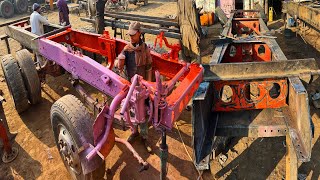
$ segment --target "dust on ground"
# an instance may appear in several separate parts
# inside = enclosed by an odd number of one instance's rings
[[[20,115],[14,110],[12,99],[10,99],[9,92],[4,81],[0,82],[0,87],[3,91],[7,101],[4,105],[5,113],[9,124],[10,130],[18,132],[16,139],[16,145],[21,149],[16,160],[8,164],[0,163],[0,179],[68,179],[69,176],[60,157],[54,142],[49,115],[51,105],[62,96],[69,94],[77,94],[68,81],[66,76],[55,78],[48,76],[47,82],[42,88],[42,102]],[[208,171],[204,173],[203,179],[283,179],[285,176],[285,138],[238,138],[232,140],[230,148],[226,153],[228,160],[221,166],[217,160],[212,160],[211,167],[212,174]],[[137,151],[150,165],[149,170],[139,173],[138,171],[140,167],[138,163],[127,149],[121,144],[116,144],[110,154],[106,159],[106,169],[110,169],[109,174],[105,175],[107,179],[159,179],[160,165],[158,147],[159,149],[160,134],[152,128],[149,130],[151,143],[155,154],[148,154],[139,140],[133,144]],[[186,152],[182,143],[177,129],[173,128],[172,132],[168,133],[168,144],[169,148],[168,167],[168,179],[198,179],[198,173],[193,166],[193,164]],[[282,34],[276,34],[278,43],[289,59],[313,57],[319,60],[319,53],[311,47],[307,45],[299,38],[294,37],[287,41]],[[315,125],[315,137],[313,140],[312,162],[302,164],[299,168],[299,173],[307,174],[309,179],[319,179],[319,169],[320,155],[318,150],[320,145],[318,115],[320,113],[311,107],[311,115]],[[129,13],[133,13],[163,17],[162,16],[176,13],[176,3],[164,1],[151,1],[147,7],[130,5]],[[190,112],[184,111],[177,122],[183,140],[189,153],[192,154],[191,141],[191,116]],[[208,62],[212,53],[214,48],[210,43],[212,38],[218,34],[222,27],[217,25],[209,28],[209,34],[207,38],[203,40],[201,44],[204,61]],[[77,15],[70,14],[71,22],[74,28],[91,28],[90,24],[81,21]],[[125,131],[115,128],[116,135],[122,138],[127,138],[130,134],[129,130]],[[50,22],[57,23],[58,19],[57,12],[46,14]],[[10,43],[13,53],[21,48],[18,43],[10,38]],[[6,54],[5,45],[2,41],[0,47],[1,56]],[[151,35],[146,36],[147,41],[153,42],[155,36]],[[280,28],[282,24],[272,27],[276,29]],[[22,17],[23,16],[16,16],[12,19]],[[5,33],[1,28],[0,34]],[[1,23],[6,20],[0,18]],[[82,12],[81,17],[86,16]],[[177,41],[171,39],[171,43]],[[313,89],[318,86],[315,84]],[[2,77],[2,71],[0,71]]]

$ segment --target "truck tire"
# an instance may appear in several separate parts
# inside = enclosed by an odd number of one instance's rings
[[[93,128],[92,130],[93,120],[84,106],[79,99],[72,95],[66,95],[61,98],[52,105],[50,114],[51,118],[51,122],[56,144],[59,150],[62,159],[66,167],[73,179],[103,179],[105,171],[105,161],[98,156],[94,157],[91,161],[100,166],[95,170],[88,174],[84,175],[81,162],[77,151],[87,143],[93,144]],[[73,163],[70,163],[71,158]]]
[[[28,93],[28,98],[31,104],[33,105],[39,103],[41,100],[41,86],[40,82],[36,68],[32,59],[32,57],[28,50],[24,49],[19,51],[16,54],[16,58],[20,67],[25,86]]]
[[[10,54],[8,55],[3,56],[1,63],[1,65],[7,85],[14,103],[15,109],[19,112],[17,113],[21,113],[24,111],[29,107],[27,90],[26,90],[20,70],[16,59]]]
[[[12,1],[14,2],[14,8],[17,13],[22,14],[27,12],[28,8],[28,0],[16,0]]]
[[[5,1],[1,1],[0,4],[0,15],[5,18],[10,18],[12,17],[14,13],[14,9],[13,5],[10,1],[4,0]]]

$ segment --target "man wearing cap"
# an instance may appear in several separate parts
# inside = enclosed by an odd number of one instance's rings
[[[125,65],[126,69],[126,72],[129,82],[133,76],[137,74],[143,77],[144,79],[149,80],[151,79],[152,59],[150,51],[145,42],[141,38],[141,29],[140,31],[141,24],[138,22],[132,22],[129,27],[128,33],[126,34],[130,35],[130,43],[128,43],[118,57],[118,69],[122,72]],[[140,133],[144,144],[149,154],[152,150],[147,141],[148,129],[148,123],[146,119],[145,122],[139,124],[140,128]],[[128,142],[132,142],[135,138],[139,136],[138,125],[134,125],[132,129],[132,134],[128,137]]]
[[[39,4],[35,3],[33,5],[33,12],[30,17],[31,32],[39,36],[44,34],[43,24],[44,25],[45,25],[49,24],[48,20],[40,14],[41,10],[41,8]]]
[[[30,17],[31,32],[39,36],[43,35],[44,33],[43,25],[45,25],[49,24],[48,20],[43,16],[39,13],[41,13],[41,7],[39,4],[35,3],[34,2],[32,9],[33,7],[33,12]],[[36,53],[36,60],[40,66],[41,67],[45,64],[44,60],[40,54]]]

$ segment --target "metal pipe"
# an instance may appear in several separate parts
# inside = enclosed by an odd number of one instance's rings
[[[265,13],[268,20],[269,15],[268,10],[269,12],[268,8],[269,10],[268,4],[268,0],[264,0],[265,4]]]
[[[156,83],[156,90],[154,100],[154,126],[156,127],[161,123],[159,122],[158,121],[158,114],[159,116],[158,110],[159,110],[158,108],[160,100],[161,93],[162,87],[162,83],[160,78],[160,74],[159,71],[155,71]]]
[[[161,167],[160,180],[162,180],[166,179],[167,171],[167,167],[168,151],[168,147],[166,143],[166,131],[164,128],[162,131],[162,141],[160,145],[160,151]]]
[[[40,39],[41,38],[50,36],[61,32],[67,30],[65,29],[71,28],[71,25],[69,25],[64,27],[63,27],[59,29],[54,30],[42,35],[32,39],[33,40]]]
[[[115,112],[117,108],[120,104],[121,102],[125,97],[127,93],[126,92],[122,90],[119,94],[115,96],[115,97],[111,103],[108,115],[109,115],[110,119],[108,120],[105,126],[105,132],[101,140],[97,143],[96,147],[95,147],[90,151],[86,157],[89,161],[99,152],[101,148],[107,139],[108,136],[112,127],[112,125],[114,117]]]
[[[133,14],[126,13],[116,12],[108,12],[106,13],[120,15],[133,16],[141,18],[145,18],[154,19],[166,21],[176,22],[176,20],[167,18],[164,18],[152,16],[148,16]]]
[[[116,137],[115,136],[115,141],[123,144],[126,145],[127,148],[132,152],[134,157],[138,160],[139,164],[143,165],[142,166],[140,170],[140,171],[145,170],[147,170],[149,168],[149,164],[141,158],[141,157],[135,150],[129,142],[123,139]]]
[[[165,26],[173,26],[178,27],[178,23],[176,22],[160,19],[152,18],[154,17],[142,16],[137,16],[134,14],[120,14],[108,12],[105,12],[104,16],[111,17],[117,19],[122,19],[136,21],[150,23],[155,24],[159,24]]]
[[[168,85],[168,90],[171,91],[171,90],[174,86],[177,81],[178,81],[181,76],[183,76],[186,71],[188,71],[190,64],[189,62],[188,64],[187,64],[182,68],[180,70],[169,82]]]
[[[105,26],[113,27],[117,28],[124,29],[128,30],[129,28],[129,24],[125,23],[127,22],[113,21],[109,20],[105,20]],[[158,35],[161,31],[160,29],[153,29],[142,27],[141,26],[141,31],[148,34]],[[181,39],[181,35],[180,33],[172,32],[164,32],[164,36],[167,37],[177,39]],[[95,21],[91,19],[85,18],[80,18],[81,20],[86,22],[95,23]]]
[[[125,100],[124,104],[121,109],[120,114],[120,115],[124,115],[125,112],[127,108],[128,104],[133,92],[135,87],[137,83],[138,77],[137,73],[135,76],[134,74],[133,80],[128,93]]]

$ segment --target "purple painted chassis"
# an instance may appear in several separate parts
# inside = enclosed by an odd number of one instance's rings
[[[95,147],[91,145],[88,147],[92,147],[86,157],[89,161],[97,154],[104,159],[107,154],[99,152],[106,141],[110,132],[117,107],[121,106],[121,115],[132,128],[132,123],[136,124],[145,121],[146,113],[150,116],[149,120],[153,119],[153,125],[157,128],[165,128],[170,130],[174,121],[177,119],[192,97],[202,79],[203,72],[203,68],[196,64],[190,64],[179,62],[183,66],[170,81],[165,82],[161,82],[160,73],[155,70],[156,83],[143,80],[141,76],[135,75],[132,80],[132,84],[109,69],[77,51],[73,51],[71,47],[67,47],[46,38],[41,38],[37,40],[39,53],[46,58],[57,63],[70,73],[74,79],[79,79],[84,81],[96,88],[100,91],[114,98],[111,103],[110,106],[106,105],[97,117],[93,126]],[[136,116],[132,119],[129,115],[129,108],[133,108]],[[158,58],[162,55],[151,51],[152,56]],[[149,107],[146,107],[145,102],[146,98],[150,98]],[[116,42],[124,43],[128,42],[116,38]],[[178,87],[175,88],[175,84],[179,81],[181,81]]]

